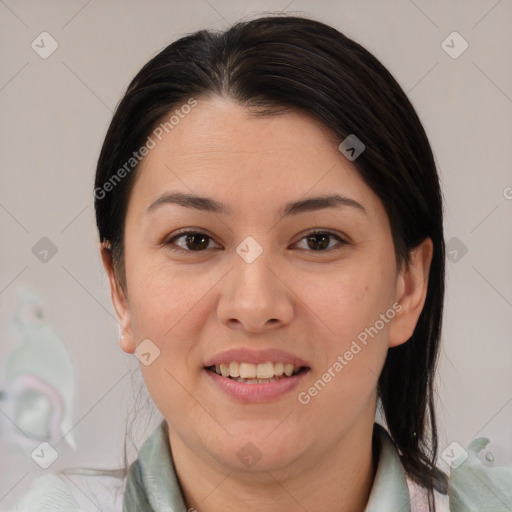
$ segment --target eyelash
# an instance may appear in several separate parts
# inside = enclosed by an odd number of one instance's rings
[[[194,251],[188,249],[184,249],[174,244],[175,241],[188,235],[203,235],[211,241],[213,241],[212,237],[201,231],[186,230],[186,231],[177,232],[170,238],[165,241],[163,245],[167,246],[172,251],[183,253],[197,253],[204,252],[208,249]],[[326,235],[331,238],[335,238],[339,243],[337,246],[331,247],[324,250],[307,250],[307,252],[324,253],[338,249],[345,245],[350,245],[348,242],[336,234],[326,230],[313,230],[302,237],[299,242],[309,237],[319,235]]]

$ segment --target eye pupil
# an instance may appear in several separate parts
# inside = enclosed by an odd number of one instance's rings
[[[315,250],[324,249],[329,246],[329,240],[330,236],[327,234],[315,234],[308,237],[308,245],[311,249]],[[312,241],[314,246],[315,244],[314,240],[318,240],[316,239],[321,239],[321,241],[316,248],[311,245]]]
[[[207,248],[208,244],[209,238],[207,235],[203,235],[203,234],[198,233],[196,234],[188,234],[186,237],[186,241],[187,247],[188,247],[193,250],[198,250]],[[201,241],[200,245],[194,247],[194,242],[198,239],[202,240]]]

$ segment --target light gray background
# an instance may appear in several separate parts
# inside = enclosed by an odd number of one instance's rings
[[[469,250],[459,261],[447,261],[448,283],[442,354],[438,379],[441,451],[454,440],[466,447],[472,438],[484,435],[493,439],[488,449],[499,464],[512,463],[512,199],[512,155],[512,0],[450,1],[402,0],[384,1],[230,1],[226,0],[158,1],[26,1],[0,0],[1,67],[0,71],[1,147],[0,219],[2,250],[0,273],[1,361],[21,338],[12,323],[19,284],[36,289],[44,298],[46,320],[67,344],[76,367],[77,389],[74,432],[78,447],[76,453],[62,446],[60,458],[51,469],[82,464],[109,467],[119,464],[127,410],[132,400],[131,370],[137,369],[137,361],[118,349],[117,328],[106,279],[99,257],[93,211],[93,181],[95,164],[112,112],[133,75],[148,59],[176,38],[201,28],[223,28],[240,18],[263,11],[282,11],[309,15],[331,24],[365,46],[390,69],[415,106],[430,138],[443,184],[446,206],[445,241],[457,237]],[[32,460],[1,446],[0,510],[9,505],[41,471]],[[42,31],[48,31],[60,46],[48,59],[42,59],[30,46]],[[455,30],[470,44],[467,50],[455,60],[440,45]],[[30,249],[45,235],[59,248],[57,254],[45,264],[38,260]]]

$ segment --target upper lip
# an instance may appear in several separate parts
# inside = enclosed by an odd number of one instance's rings
[[[227,350],[216,355],[206,361],[205,368],[223,363],[228,364],[235,361],[240,362],[256,364],[271,362],[282,362],[285,364],[292,364],[295,366],[309,367],[309,365],[302,359],[290,353],[280,349],[274,349],[254,350],[242,348]]]

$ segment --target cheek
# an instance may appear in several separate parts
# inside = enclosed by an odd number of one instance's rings
[[[132,293],[130,297],[130,308],[134,335],[137,343],[149,338],[156,346],[159,352],[157,358],[149,365],[139,364],[148,391],[157,407],[165,417],[174,417],[178,413],[185,419],[192,413],[189,393],[185,390],[190,388],[190,379],[194,377],[198,371],[197,360],[191,357],[201,333],[208,303],[205,296],[214,283],[207,279],[182,272],[178,273],[170,269],[157,266],[146,268],[139,267],[139,273],[132,269]]]
[[[325,356],[317,375],[321,379],[315,389],[320,390],[326,382],[327,393],[323,393],[318,405],[324,401],[328,407],[334,403],[344,403],[347,407],[357,409],[364,397],[368,398],[374,391],[387,354],[389,328],[395,315],[393,305],[393,271],[392,264],[378,261],[373,257],[355,259],[348,265],[331,274],[329,279],[306,280],[301,286],[303,290],[307,290],[307,304],[315,314],[310,317],[323,335],[315,335],[315,339]]]
[[[331,338],[337,339],[341,345],[355,336],[362,330],[372,324],[391,306],[392,292],[392,287],[389,279],[384,279],[375,266],[359,265],[355,263],[349,267],[345,267],[313,280],[308,277],[300,282],[296,281],[298,294],[304,302],[317,316],[317,324],[325,326],[325,333]]]
[[[196,314],[198,307],[210,288],[214,285],[215,281],[207,276],[198,277],[198,271],[184,270],[177,272],[176,270],[163,265],[141,266],[132,269],[132,292],[130,296],[130,301],[132,316],[132,322],[137,330],[139,336],[153,337],[161,343],[178,335],[183,325],[187,324],[187,315],[192,313]]]
[[[184,390],[179,386],[195,378],[200,370],[199,342],[203,337],[206,322],[215,311],[211,293],[222,274],[209,275],[197,269],[177,271],[164,264],[134,266],[132,270],[132,292],[130,298],[130,308],[133,332],[137,343],[149,338],[159,350],[158,358],[150,366],[140,366],[149,391],[158,407],[159,397],[164,389],[166,397],[173,396],[175,401],[179,402]]]

